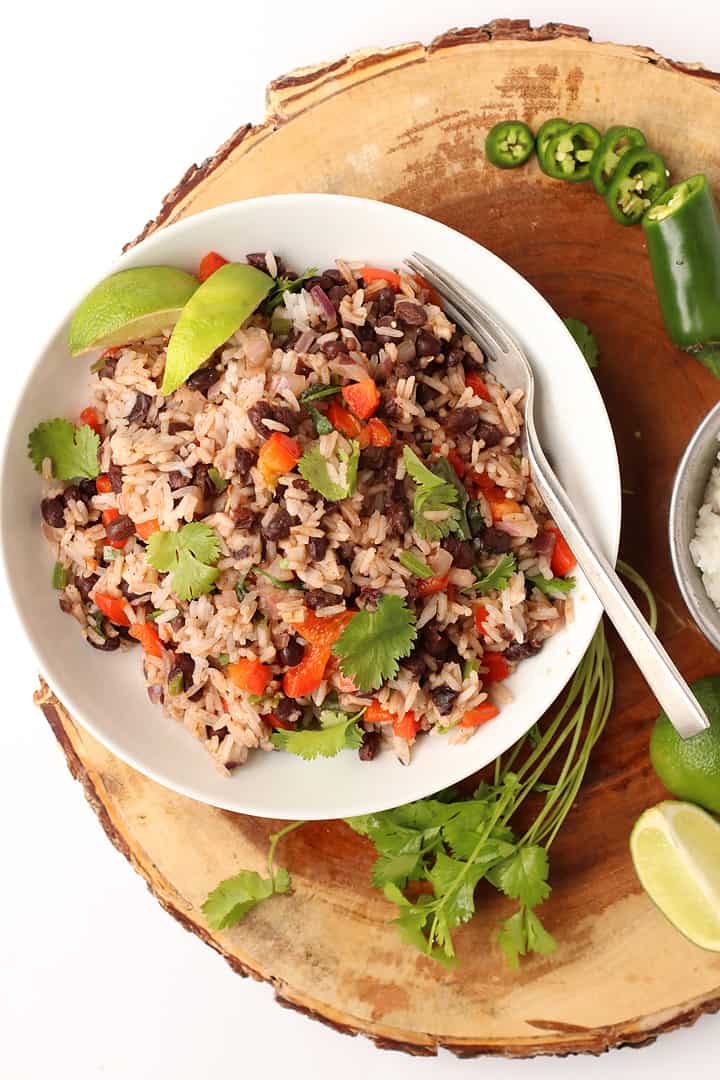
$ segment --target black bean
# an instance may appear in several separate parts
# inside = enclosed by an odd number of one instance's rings
[[[234,518],[235,524],[238,529],[247,531],[253,528],[257,519],[256,513],[250,507],[240,506],[234,511]]]
[[[95,479],[86,478],[79,481],[78,485],[79,497],[80,500],[86,503],[94,496],[97,494],[97,488]]]
[[[378,316],[384,316],[388,315],[393,311],[395,303],[395,292],[389,287],[384,287],[375,295],[376,311]]]
[[[191,484],[192,480],[181,472],[177,470],[172,470],[167,475],[167,480],[172,491],[177,490]]]
[[[221,743],[229,733],[228,726],[224,725],[219,728],[214,728],[210,725],[206,725],[206,737],[210,738],[216,735]]]
[[[289,514],[284,508],[279,508],[270,521],[261,526],[261,533],[266,540],[273,541],[277,541],[285,539],[289,537],[292,525],[296,524],[296,519]]]
[[[409,657],[401,661],[401,666],[407,669],[418,679],[422,677],[427,672],[427,662],[420,649],[416,649]]]
[[[490,448],[498,444],[503,439],[503,432],[496,426],[482,421],[478,423],[474,436],[475,438],[484,440],[486,447]]]
[[[315,561],[319,561],[323,559],[327,553],[328,541],[327,537],[311,537],[308,544],[308,553],[311,559]]]
[[[304,655],[304,648],[296,637],[291,637],[287,644],[278,650],[278,662],[285,667],[293,667],[300,663]]]
[[[464,350],[460,348],[453,348],[448,351],[446,361],[446,366],[449,368],[457,367],[463,364],[466,358]]]
[[[293,477],[292,488],[305,492],[311,492],[311,487],[308,481],[303,478],[296,475]]]
[[[346,355],[348,351],[344,341],[336,339],[325,342],[321,347],[323,354],[329,359],[334,359],[341,355]]]
[[[98,372],[98,378],[107,378],[112,379],[114,378],[119,357],[115,356],[107,356],[103,366]]]
[[[285,697],[281,697],[276,706],[274,711],[278,719],[286,723],[296,723],[300,717],[302,711],[295,700]]]
[[[41,513],[44,520],[48,525],[54,528],[63,528],[65,523],[64,510],[64,495],[57,495],[56,497],[43,499],[41,503]]]
[[[396,421],[401,418],[403,410],[402,406],[397,400],[393,390],[388,388],[383,391],[381,404],[379,410],[379,414],[390,421]]]
[[[372,338],[365,341],[361,342],[361,352],[368,357],[377,355],[382,347],[380,342],[374,338]]]
[[[269,274],[270,272],[267,266],[266,257],[266,253],[257,252],[246,255],[246,260],[248,264],[264,272]],[[294,280],[297,275],[293,274],[285,274],[285,266],[282,258],[275,256],[278,276],[287,276]]]
[[[322,277],[329,279],[333,285],[346,285],[346,280],[340,270],[336,268],[329,268],[322,271]]]
[[[431,689],[431,696],[434,704],[438,712],[443,716],[451,713],[458,696],[458,692],[445,685],[441,685]]]
[[[511,539],[508,533],[494,526],[487,527],[483,534],[478,537],[479,546],[486,552],[492,554],[505,554],[511,549]]]
[[[305,605],[314,610],[332,606],[342,602],[342,597],[337,595],[326,592],[321,589],[313,589],[305,593]],[[301,626],[299,628],[301,633]]]
[[[466,433],[476,427],[480,419],[479,409],[467,407],[452,410],[445,419],[444,423],[447,430],[454,433]]]
[[[135,525],[131,518],[127,515],[120,515],[106,524],[105,529],[107,540],[111,542],[125,541],[135,534]]]
[[[99,643],[93,640],[89,637],[86,639],[89,645],[98,650],[108,652],[117,650],[120,645],[120,640],[119,636],[110,637],[106,637]]]
[[[255,465],[257,458],[256,454],[249,450],[244,448],[238,447],[235,453],[235,462],[236,472],[240,479],[245,480],[247,479],[251,468]]]
[[[207,396],[210,389],[220,377],[220,372],[217,360],[211,360],[210,362],[191,374],[186,381],[188,388],[201,394]]]
[[[120,579],[119,588],[122,594],[127,600],[131,601],[137,598],[139,594],[132,591],[128,583],[125,579]]]
[[[300,417],[300,413],[286,406],[274,406],[272,409],[272,418],[278,422],[284,424],[289,430],[291,434],[296,431]]]
[[[443,541],[443,546],[452,556],[454,565],[460,569],[468,569],[472,567],[475,561],[475,555],[472,543],[454,538],[449,538]]]
[[[416,352],[418,357],[436,356],[441,353],[441,346],[439,340],[433,335],[425,330],[421,329],[418,334],[416,340]]]
[[[359,462],[360,468],[375,470],[380,470],[386,465],[388,458],[388,448],[379,446],[367,446],[361,452]]]
[[[395,306],[395,313],[399,321],[409,327],[419,327],[423,326],[427,318],[425,310],[423,306],[412,301],[406,300],[399,300]]]
[[[204,499],[213,499],[218,493],[217,489],[209,473],[212,466],[206,463],[200,462],[195,465],[193,472],[193,484],[200,488],[201,494]]]
[[[168,425],[168,434],[173,435],[181,433],[188,435],[192,434],[192,424],[188,421],[183,421],[171,420]]]
[[[364,731],[362,739],[362,743],[358,750],[358,755],[361,761],[372,761],[380,748],[381,737],[380,732],[376,730]]]
[[[118,493],[122,490],[123,478],[122,467],[112,462],[108,468],[107,475],[113,492]]]
[[[425,628],[421,641],[421,645],[425,652],[434,659],[441,660],[445,658],[449,649],[449,641],[441,632],[434,627]]]
[[[93,574],[87,577],[75,577],[75,584],[82,599],[83,603],[87,604],[89,599],[89,593],[95,586],[99,579],[99,575]]]
[[[173,679],[182,676],[182,689],[187,691],[192,685],[194,680],[195,666],[195,661],[188,653],[182,652],[176,652],[174,658],[168,677],[168,683],[172,683]]]
[[[398,481],[393,484],[389,500],[390,506],[387,513],[389,536],[401,537],[409,527],[411,522],[411,516],[402,482]]]
[[[524,643],[514,643],[508,646],[502,655],[509,661],[514,662],[519,662],[536,654],[542,647],[542,643],[536,643],[526,642]]]
[[[137,392],[133,406],[127,417],[128,423],[137,423],[141,425],[146,421],[152,401],[151,397],[141,392]]]
[[[328,297],[335,308],[338,309],[345,296],[349,294],[348,286],[344,285],[333,285],[328,291]]]
[[[267,428],[263,422],[266,419],[274,419],[273,410],[267,401],[260,400],[248,410],[248,417],[255,431],[264,439],[269,438],[271,431]]]

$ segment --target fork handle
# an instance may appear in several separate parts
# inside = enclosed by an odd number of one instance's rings
[[[613,568],[591,539],[588,529],[579,523],[572,505],[546,458],[534,431],[527,430],[527,441],[533,481],[546,506],[571,548],[589,583],[660,704],[680,736],[685,739],[697,734],[709,727],[708,720],[696,699]]]

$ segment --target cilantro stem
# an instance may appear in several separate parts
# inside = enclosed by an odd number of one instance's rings
[[[616,563],[616,570],[630,581],[643,595],[648,605],[648,621],[653,631],[656,631],[658,618],[657,605],[653,594],[648,585],[633,567],[622,560],[618,559]]]
[[[297,820],[286,825],[276,833],[270,834],[267,858],[268,872],[270,877],[274,882],[274,858],[277,847],[284,837],[301,826],[305,824],[305,820]]]

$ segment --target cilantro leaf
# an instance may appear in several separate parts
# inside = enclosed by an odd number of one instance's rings
[[[329,419],[314,406],[303,402],[303,406],[310,416],[313,421],[316,433],[319,436],[331,433],[334,429],[332,424]]]
[[[29,436],[28,451],[35,468],[39,472],[46,457],[51,459],[53,476],[64,481],[82,478],[93,479],[99,475],[98,452],[100,444],[100,437],[87,423],[77,427],[64,418],[39,423]]]
[[[518,848],[508,857],[491,870],[488,875],[490,881],[508,897],[519,900],[524,905],[531,907],[538,905],[548,897],[551,890],[547,882],[549,868],[546,850],[538,845],[525,845]]]
[[[552,935],[546,930],[537,914],[533,910],[525,909],[525,925],[528,950],[543,955],[549,955],[556,950],[557,944]]]
[[[479,880],[486,874],[486,866],[475,863],[469,865],[464,861],[453,858],[440,851],[432,868],[427,874],[427,878],[431,882],[436,898],[442,898],[445,918],[449,928],[454,928],[469,920],[475,912],[474,892]]]
[[[264,878],[255,871],[244,870],[235,876],[221,882],[208,896],[202,906],[202,910],[211,929],[220,930],[235,925],[260,902],[274,895],[288,892],[290,885],[290,877],[287,870],[281,868],[276,871],[272,878]]]
[[[410,654],[417,636],[415,615],[408,608],[404,600],[396,596],[382,596],[375,612],[362,611],[355,615],[345,628],[333,647],[333,654],[340,658],[340,667],[343,675],[352,679],[361,692],[368,692],[379,688],[385,680],[396,677],[399,665],[398,661]]]
[[[343,713],[326,710],[321,715],[322,730],[282,731],[274,732],[271,738],[273,745],[280,749],[294,754],[307,761],[313,760],[319,757],[333,757],[344,749],[358,749],[362,744],[363,734],[357,723],[364,710],[350,716]]]
[[[342,386],[338,385],[313,384],[305,389],[301,394],[299,400],[304,405],[307,403],[326,398],[334,395],[340,392]]]
[[[471,539],[471,533],[466,512],[469,501],[469,496],[467,490],[455,470],[446,457],[442,456],[434,461],[431,467],[433,473],[454,487],[457,493],[459,505],[457,519],[454,523],[453,530],[461,539],[467,540]]]
[[[188,601],[211,591],[220,571],[215,566],[220,554],[220,541],[213,529],[200,522],[185,524],[178,532],[157,531],[150,537],[147,547],[148,562],[159,571],[173,573],[172,589],[180,599]]]
[[[535,952],[541,955],[550,955],[556,948],[555,940],[544,927],[536,913],[523,905],[520,910],[503,922],[498,935],[498,943],[505,954],[510,967],[515,968],[519,967],[519,958],[529,952]]]
[[[581,321],[574,318],[570,317],[563,320],[565,324],[581,351],[589,367],[593,369],[599,366],[598,362],[599,350],[597,342],[594,336],[587,325]]]
[[[387,883],[393,883],[401,888],[405,886],[408,880],[416,880],[422,876],[422,856],[414,851],[396,855],[384,855],[377,859],[372,868],[372,880],[374,887],[382,890]]]
[[[563,594],[568,593],[574,589],[576,584],[575,579],[571,577],[567,578],[554,577],[550,579],[546,579],[541,575],[528,575],[528,580],[532,582],[535,587],[548,596],[555,594]]]
[[[483,576],[479,577],[471,587],[478,594],[485,595],[494,590],[502,591],[506,588],[517,567],[516,555],[509,553],[502,556],[493,569]]]
[[[439,540],[459,530],[460,512],[457,507],[458,492],[454,484],[443,479],[425,466],[410,447],[405,446],[403,452],[404,461],[408,473],[415,483],[415,493],[413,501],[413,528],[420,538],[428,540]],[[425,514],[438,511],[451,511],[448,517],[439,522],[429,519]]]
[[[274,285],[259,309],[266,315],[272,314],[277,307],[284,303],[284,293],[289,292],[296,292],[303,288],[306,281],[317,275],[317,268],[307,268],[304,273],[296,278],[290,278],[284,275],[276,277]]]
[[[350,440],[351,450],[339,452],[339,460],[347,466],[346,484],[342,485],[332,480],[329,473],[328,462],[322,454],[317,444],[311,445],[303,454],[298,463],[298,470],[303,478],[328,501],[337,502],[352,496],[356,489],[360,447],[356,440]]]

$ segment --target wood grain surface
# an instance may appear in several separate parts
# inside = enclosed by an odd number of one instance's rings
[[[646,48],[591,43],[586,30],[553,24],[533,30],[523,21],[499,20],[485,27],[449,31],[427,46],[414,43],[378,52],[364,51],[278,79],[269,87],[267,119],[258,126],[243,125],[204,165],[191,167],[141,235],[221,203],[263,194],[296,191],[344,192],[377,198],[429,214],[487,245],[533,283],[562,316],[575,315],[593,327],[601,347],[599,382],[616,434],[625,490],[622,554],[648,578],[660,603],[660,635],[688,679],[717,670],[717,655],[694,628],[674,584],[665,537],[671,477],[690,433],[717,397],[717,383],[707,371],[672,348],[663,332],[640,229],[621,229],[589,187],[548,181],[534,163],[510,173],[486,168],[481,147],[489,125],[515,115],[535,126],[554,114],[588,120],[602,128],[622,121],[640,126],[679,178],[703,168],[720,188],[720,76],[701,68],[665,60]],[[458,933],[459,968],[449,973],[399,942],[387,921],[393,911],[369,883],[372,848],[340,822],[314,823],[291,835],[280,850],[280,862],[292,870],[295,892],[261,905],[236,929],[213,935],[199,912],[208,889],[242,867],[261,868],[268,834],[277,823],[229,814],[173,794],[123,764],[77,725],[43,684],[36,698],[110,840],[132,862],[167,911],[223,955],[237,972],[272,982],[278,1001],[351,1034],[364,1033],[379,1045],[428,1055],[444,1045],[458,1055],[596,1052],[624,1043],[640,1044],[720,1006],[720,956],[700,951],[675,932],[641,892],[628,856],[628,832],[639,813],[664,795],[647,759],[648,736],[658,707],[621,647],[615,641],[617,703],[580,797],[552,852],[552,895],[542,915],[560,945],[554,956],[527,960],[518,973],[507,969],[493,938],[509,904],[489,889],[478,893],[478,915]]]

